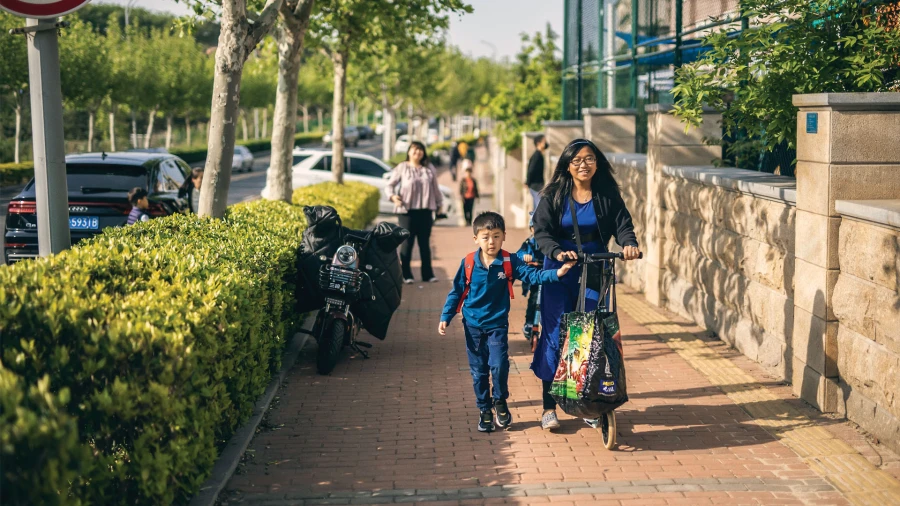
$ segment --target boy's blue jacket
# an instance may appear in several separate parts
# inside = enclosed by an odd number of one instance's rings
[[[462,315],[469,326],[486,329],[508,326],[508,316],[510,309],[510,302],[508,285],[500,256],[486,269],[482,263],[480,248],[476,253],[470,288],[462,309]],[[522,280],[534,285],[559,281],[556,270],[541,270],[527,265],[515,255],[509,255],[514,278]],[[465,259],[463,259],[456,275],[441,315],[441,321],[449,322],[453,317],[465,287]]]

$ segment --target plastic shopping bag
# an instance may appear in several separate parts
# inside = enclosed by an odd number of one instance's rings
[[[617,408],[628,401],[620,330],[616,313],[599,311],[575,312],[564,314],[560,326],[560,359],[550,391],[560,408],[569,415],[586,418],[597,418]]]

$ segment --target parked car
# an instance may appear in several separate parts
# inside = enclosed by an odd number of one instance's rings
[[[234,153],[232,163],[232,172],[241,172],[245,170],[249,172],[253,170],[254,157],[250,151],[246,146],[236,145],[234,149]]]
[[[128,192],[135,187],[147,188],[150,205],[148,212],[151,216],[164,216],[178,212],[189,213],[189,204],[186,198],[179,197],[178,190],[191,173],[189,165],[172,154],[139,152],[71,154],[66,157],[66,180],[68,189],[69,223],[72,243],[95,236],[107,227],[125,225],[132,207],[128,200]],[[7,264],[38,256],[38,244],[35,184],[33,179],[10,201],[6,218],[5,253]]]
[[[383,123],[378,123],[380,124],[377,124],[374,131],[376,135],[382,135],[384,132],[384,127]]]
[[[382,197],[379,202],[379,212],[383,214],[392,214],[394,206],[386,192],[387,181],[393,168],[371,155],[349,151],[344,153],[345,159],[345,180],[365,183],[377,187],[381,192]],[[319,149],[313,149],[295,148],[293,152],[292,189],[333,180],[331,169],[332,160],[331,151]],[[452,214],[454,201],[453,194],[448,187],[440,185],[440,189],[443,199],[442,214]],[[265,195],[265,188],[261,194]]]
[[[406,122],[400,122],[402,123],[397,123],[395,127],[397,135],[408,134],[408,123]]]
[[[407,153],[409,149],[411,143],[411,139],[409,135],[405,134],[398,137],[395,143],[395,153]]]
[[[375,132],[370,126],[366,125],[361,125],[357,127],[359,132],[360,139],[373,139],[375,136]]]
[[[344,126],[344,146],[357,147],[360,139],[359,129],[355,126]],[[325,148],[331,146],[333,136],[333,132],[328,132],[323,137],[323,144]]]
[[[438,130],[435,128],[428,129],[426,143],[428,145],[434,144],[440,141],[439,136]]]

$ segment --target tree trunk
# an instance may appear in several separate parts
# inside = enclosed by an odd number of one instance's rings
[[[88,128],[87,151],[89,152],[93,151],[94,124],[95,120],[95,116],[96,112],[92,109],[89,109]]]
[[[155,117],[159,107],[154,107],[149,114],[147,130],[146,136],[144,142],[144,148],[150,148],[151,144],[154,124]]]
[[[249,129],[247,120],[246,115],[246,110],[240,109],[238,113],[240,118],[242,129],[242,138],[245,143],[249,140]]]
[[[191,130],[190,117],[186,115],[185,118],[186,143],[188,147],[190,147],[192,143],[191,138]]]
[[[413,140],[414,131],[413,128],[413,106],[410,104],[407,111],[407,133],[411,141]]]
[[[317,130],[320,132],[323,131],[323,112],[321,108],[322,107],[317,107],[318,122],[318,126]]]
[[[259,140],[261,131],[260,126],[260,121],[259,108],[253,108],[254,124],[254,139]]]
[[[334,85],[332,119],[332,170],[334,181],[343,185],[344,165],[344,127],[346,71],[348,60],[347,49],[342,49],[333,53],[332,58],[334,73]]]
[[[131,106],[131,119],[132,129],[131,142],[132,148],[138,148],[137,141],[137,125],[135,112],[133,106]]]
[[[290,3],[284,4],[281,10],[281,22],[274,33],[278,51],[278,77],[271,144],[271,160],[263,198],[270,200],[280,200],[291,203],[292,191],[292,179],[291,174],[293,162],[292,152],[296,127],[297,96],[299,72],[301,65],[303,43],[313,1],[308,0],[301,6],[292,10]]]
[[[309,133],[309,114],[308,105],[305,104],[301,106],[303,110],[304,133]]]
[[[21,133],[22,111],[21,100],[16,96],[15,117],[15,129],[14,152],[14,163],[21,163],[20,156],[20,141]]]
[[[168,151],[171,147],[172,134],[173,126],[173,118],[171,114],[168,114],[166,118],[166,132],[165,147]]]
[[[263,139],[268,138],[268,107],[264,108],[263,109],[262,131],[262,135],[261,133]]]
[[[116,151],[115,136],[115,106],[112,106],[110,111],[108,115],[109,121],[109,127],[110,149],[111,153]]]
[[[394,143],[393,139],[395,131],[396,117],[395,111],[388,104],[384,104],[382,120],[384,129],[382,136],[383,146],[383,159],[388,160],[394,156]]]

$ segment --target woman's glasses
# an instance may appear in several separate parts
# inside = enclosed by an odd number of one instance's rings
[[[579,167],[583,164],[590,166],[596,165],[597,160],[595,157],[589,156],[582,159],[580,158],[573,158],[569,164],[573,167]]]

